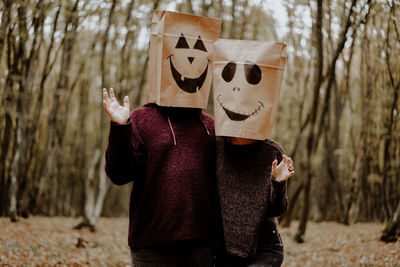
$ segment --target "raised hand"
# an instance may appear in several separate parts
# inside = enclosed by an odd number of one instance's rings
[[[275,159],[272,164],[272,175],[276,181],[281,182],[288,180],[294,173],[293,164],[293,162],[291,158],[286,156],[287,155],[283,155],[283,158],[279,165],[276,163],[279,162]]]
[[[125,96],[123,106],[119,105],[117,101],[114,93],[113,88],[110,88],[110,98],[107,93],[107,89],[103,88],[103,103],[104,109],[108,114],[111,120],[111,121],[115,122],[119,124],[123,124],[127,122],[129,118],[130,115],[129,100],[128,96]]]

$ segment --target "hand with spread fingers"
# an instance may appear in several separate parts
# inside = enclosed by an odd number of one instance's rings
[[[127,123],[128,120],[130,115],[129,100],[128,96],[125,96],[123,106],[120,105],[116,99],[113,89],[114,88],[110,88],[110,97],[108,96],[107,89],[103,88],[103,105],[105,110],[108,114],[111,120],[112,121],[116,123],[121,124]]]
[[[278,161],[275,159],[272,164],[272,175],[275,181],[282,182],[288,180],[294,173],[293,162],[291,158],[286,156],[287,155],[283,155],[283,159],[278,166]]]

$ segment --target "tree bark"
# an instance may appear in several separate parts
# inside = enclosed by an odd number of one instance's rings
[[[312,159],[314,148],[314,130],[316,122],[319,103],[320,88],[322,83],[323,77],[323,41],[322,34],[323,0],[318,0],[317,5],[317,14],[314,37],[316,42],[317,50],[317,57],[315,69],[316,69],[315,73],[314,92],[311,110],[310,113],[310,126],[309,133],[307,141],[307,179],[305,185],[304,192],[303,209],[298,229],[294,239],[298,242],[304,242],[304,237],[306,229],[310,206],[310,196],[312,176],[313,176],[312,169]]]
[[[244,39],[244,36],[246,31],[246,27],[248,23],[248,17],[246,13],[246,12],[248,8],[248,0],[244,0],[243,6],[242,7],[242,11],[240,16],[241,18],[241,29],[239,35],[239,39]]]
[[[83,221],[74,228],[79,229],[85,227],[89,227],[93,231],[95,231],[95,227],[97,218],[94,211],[95,209],[95,194],[96,196],[95,187],[96,183],[95,182],[96,167],[100,166],[99,165],[100,160],[102,152],[98,147],[95,152],[89,166],[87,177],[85,180],[85,206],[84,210]]]
[[[105,163],[105,157],[100,156],[103,154],[98,147],[95,152],[88,170],[87,179],[85,179],[85,206],[84,210],[83,221],[76,226],[75,225],[75,229],[81,229],[84,227],[89,227],[91,231],[95,231],[96,225],[97,220],[101,214],[105,196],[109,185],[105,172],[103,167]],[[96,194],[96,184],[95,177],[96,173],[99,173],[99,177],[97,195]]]
[[[202,16],[208,17],[210,15],[208,15],[210,7],[212,6],[213,2],[212,0],[211,0],[208,4],[206,0],[202,0],[201,11],[201,16]]]
[[[0,61],[1,63],[3,52],[4,44],[6,43],[7,31],[8,28],[11,20],[11,9],[13,2],[12,0],[4,0],[3,4],[2,17],[0,27]]]
[[[20,91],[18,116],[20,123],[20,130],[24,141],[19,144],[17,149],[20,156],[20,159],[18,163],[18,181],[17,202],[18,212],[24,217],[28,217],[29,213],[28,208],[28,194],[29,196],[28,185],[32,183],[31,177],[28,177],[29,149],[29,143],[30,139],[29,135],[32,122],[29,117],[31,113],[31,101],[33,97],[32,87],[33,87],[39,62],[39,54],[44,38],[41,38],[42,34],[46,8],[43,4],[43,0],[39,0],[34,7],[34,15],[32,20],[33,28],[33,34],[28,35],[26,16],[26,8],[27,3],[24,3],[25,7],[23,10],[19,11],[22,33],[20,38],[22,47],[21,50],[24,50],[24,58],[21,60],[24,62],[21,75],[21,79],[19,87]],[[29,54],[28,53],[27,38],[33,35],[33,39]]]
[[[49,203],[48,212],[50,216],[58,215],[57,196],[60,189],[59,187],[60,179],[59,171],[61,166],[61,158],[60,150],[63,140],[65,128],[68,116],[67,111],[71,95],[69,90],[70,78],[70,72],[73,56],[72,51],[77,32],[76,31],[79,23],[78,16],[78,5],[80,0],[77,0],[72,4],[67,5],[66,10],[66,21],[64,29],[63,48],[61,59],[61,68],[57,83],[53,102],[50,111],[50,115],[48,121],[47,150],[48,154],[55,158],[48,158],[46,166],[43,170],[42,177],[44,174],[46,181],[46,185],[51,187],[51,189],[46,198],[47,202]]]
[[[296,206],[297,200],[304,187],[304,183],[300,183],[292,197],[290,199],[290,203],[289,207],[285,214],[280,218],[280,221],[282,221],[282,226],[285,227],[290,227],[290,226],[293,216],[294,207]]]
[[[89,168],[87,177],[85,180],[85,206],[84,210],[83,221],[76,226],[75,229],[80,229],[84,227],[88,227],[94,232],[97,219],[101,212],[96,209],[102,208],[102,207],[107,187],[104,183],[100,168],[102,162],[101,157],[103,149],[104,134],[103,134],[105,126],[104,119],[104,112],[101,108],[100,113],[100,134],[96,142],[96,149]],[[109,36],[109,31],[111,27],[115,9],[117,4],[117,0],[113,0],[111,8],[108,17],[108,23],[102,41],[101,64],[101,68],[102,88],[107,88],[106,81],[106,53]],[[99,184],[99,191],[96,199],[96,185]],[[97,173],[99,174],[99,181],[96,182],[95,178]]]
[[[59,50],[61,52],[62,44],[58,47],[52,62],[50,62],[51,54],[53,50],[54,46],[55,33],[56,33],[61,7],[58,7],[54,20],[53,25],[49,46],[46,51],[46,55],[42,72],[40,80],[40,84],[38,90],[36,104],[32,113],[30,128],[28,129],[27,140],[28,145],[27,154],[27,169],[31,168],[33,163],[33,155],[36,148],[37,150],[37,132],[40,121],[40,119],[42,116],[43,107],[44,91],[47,79],[52,71],[58,57]],[[41,180],[46,179],[44,175],[40,175],[35,181],[33,187],[33,193],[31,196],[29,207],[30,212],[34,212],[37,208],[36,205],[42,194],[44,189],[44,181]],[[41,162],[40,160],[37,162]]]
[[[191,14],[195,14],[193,8],[193,6],[191,0],[185,0],[186,5],[185,12]]]
[[[397,205],[397,207],[395,212],[393,216],[388,222],[386,225],[386,226],[380,239],[381,241],[390,242],[396,242],[397,240],[397,236],[396,238],[398,225],[399,224],[400,208],[400,201]]]
[[[396,81],[393,72],[390,60],[391,58],[391,50],[389,37],[390,35],[390,28],[392,20],[389,16],[387,24],[388,24],[387,28],[386,37],[385,62],[387,67],[390,80],[390,84],[393,90],[393,99],[389,111],[389,117],[386,129],[386,131],[383,136],[384,140],[384,153],[383,170],[382,193],[384,210],[385,210],[386,219],[390,220],[391,215],[392,211],[388,202],[388,196],[387,183],[389,178],[389,174],[391,170],[391,164],[392,156],[390,152],[390,147],[392,143],[393,138],[393,134],[394,116],[399,96],[400,86],[400,81]],[[394,10],[394,4],[391,9]],[[397,22],[393,22],[395,26]],[[394,15],[392,10],[392,15]]]
[[[141,99],[144,91],[144,86],[147,79],[148,64],[149,58],[149,47],[148,47],[143,65],[143,67],[141,70],[139,75],[140,79],[138,87],[138,90],[133,102],[134,103],[134,107],[138,107],[140,104]],[[157,9],[160,2],[160,0],[154,0],[153,5],[153,10]]]
[[[134,43],[133,35],[134,37],[134,32],[133,25],[136,29],[136,24],[132,18],[132,12],[134,5],[135,1],[133,0],[129,2],[127,13],[128,13],[124,23],[125,27],[127,30],[127,34],[126,34],[123,47],[122,46],[120,54],[121,62],[121,72],[120,76],[119,83],[121,87],[121,95],[123,96],[128,95],[128,91],[131,83],[132,78],[130,74],[132,71],[130,68],[130,57],[129,52],[127,56],[126,50],[130,51],[130,44]]]
[[[315,33],[317,45],[317,67],[314,90],[313,102],[310,114],[311,114],[309,130],[309,134],[307,140],[307,181],[305,185],[305,188],[303,212],[295,238],[296,242],[304,242],[304,238],[309,212],[309,202],[312,180],[312,163],[313,157],[318,146],[318,142],[322,131],[327,111],[329,107],[330,92],[335,79],[335,74],[336,62],[343,49],[347,39],[346,35],[351,25],[351,18],[353,14],[353,8],[356,4],[358,0],[353,0],[351,4],[345,26],[342,30],[338,44],[332,59],[331,58],[328,70],[329,78],[327,88],[325,94],[325,98],[322,109],[319,122],[319,126],[316,130],[315,134],[315,127],[317,120],[317,116],[319,109],[319,98],[320,90],[323,80],[323,50],[322,27],[322,17],[323,13],[322,0],[319,0],[317,6],[317,13],[315,29]]]
[[[232,0],[231,5],[231,19],[232,17],[231,24],[229,38],[231,39],[235,39],[236,35],[236,15],[235,17],[236,10],[236,6],[237,0]]]
[[[14,132],[13,157],[12,157],[9,175],[10,179],[9,199],[9,215],[12,222],[17,221],[18,213],[17,207],[18,185],[21,179],[20,175],[24,166],[25,161],[22,139],[24,128],[24,119],[26,115],[24,111],[24,103],[23,99],[26,92],[26,78],[30,63],[26,58],[26,50],[25,45],[28,39],[28,34],[26,17],[27,3],[26,1],[22,1],[17,9],[18,17],[18,41],[16,44],[17,49],[14,55],[14,65],[13,67],[16,75],[12,78],[18,83],[18,94],[16,98],[14,98],[16,103],[16,112],[17,116],[15,120],[16,126]]]

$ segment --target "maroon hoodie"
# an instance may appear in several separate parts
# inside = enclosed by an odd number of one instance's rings
[[[163,107],[149,103],[133,111],[127,124],[121,125],[111,123],[108,147],[106,153],[106,173],[114,184],[121,185],[133,181],[133,187],[130,199],[129,233],[128,244],[134,249],[181,240],[206,239],[212,239],[215,221],[215,147],[214,120],[199,109]]]

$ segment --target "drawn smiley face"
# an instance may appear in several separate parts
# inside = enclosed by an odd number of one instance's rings
[[[190,47],[183,33],[182,33],[176,44],[175,49],[175,53],[167,57],[169,60],[172,76],[178,87],[184,91],[188,93],[195,93],[201,89],[207,77],[210,61],[207,57],[208,56],[208,52],[200,36],[199,35],[192,49],[194,50],[201,51],[201,53],[194,53],[194,51],[191,53],[182,53],[182,51],[190,50]],[[175,65],[180,66],[184,66],[183,62],[178,62],[187,59],[191,67],[199,67],[193,65],[197,64],[201,64],[202,59],[206,59],[206,64],[205,68],[198,76],[193,78],[185,77],[182,75],[183,69],[179,71]],[[174,61],[176,64],[173,63],[172,57],[174,57]]]
[[[262,76],[262,72],[259,66],[251,61],[247,61],[243,64],[238,64],[233,61],[231,61],[225,65],[221,73],[222,79],[227,83],[228,88],[232,88],[233,93],[239,93],[241,89],[248,90],[248,94],[251,94],[251,90],[256,87],[256,85],[260,83]],[[254,106],[250,107],[246,107],[249,111],[248,113],[244,113],[236,112],[226,107],[222,101],[223,95],[219,94],[216,99],[230,120],[235,121],[244,121],[251,117],[255,115],[263,108],[264,108],[264,104],[260,101],[254,100]],[[245,78],[247,83],[246,88],[241,88],[235,83],[233,81],[237,73],[238,66],[243,68]]]

